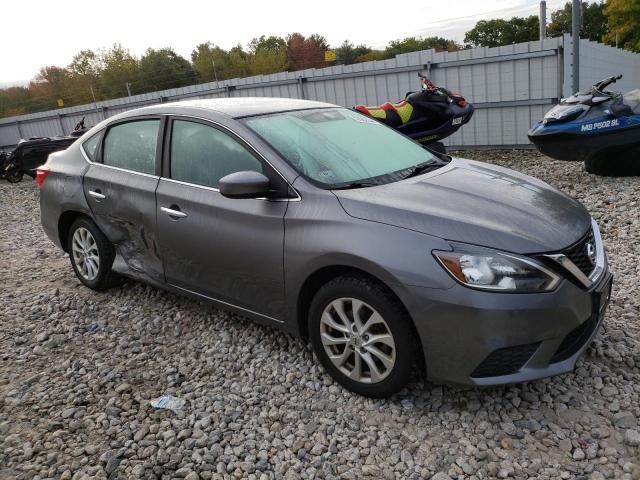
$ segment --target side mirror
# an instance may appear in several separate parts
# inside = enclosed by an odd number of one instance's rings
[[[268,178],[262,174],[254,171],[241,171],[227,175],[219,180],[219,189],[221,194],[226,197],[231,198],[242,199],[266,197],[270,189],[270,182]]]

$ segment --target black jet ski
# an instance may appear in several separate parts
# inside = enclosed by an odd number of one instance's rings
[[[545,114],[543,121],[534,126],[529,132],[529,138],[542,153],[554,159],[573,161],[584,161],[588,171],[599,174],[616,175],[633,174],[635,169],[640,173],[640,89],[623,94],[605,89],[620,79],[621,75],[603,80],[597,83],[588,91],[577,93],[565,99]]]
[[[396,104],[388,102],[379,106],[370,106],[358,105],[353,108],[359,112],[384,123],[420,143],[445,154],[445,147],[440,141],[456,132],[462,126],[470,121],[475,108],[469,103],[460,94],[435,85],[425,76],[419,73],[422,87],[420,91],[407,93],[404,100]]]

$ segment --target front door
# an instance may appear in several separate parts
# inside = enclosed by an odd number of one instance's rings
[[[209,123],[175,118],[167,129],[171,133],[170,142],[166,149],[165,170],[157,188],[158,232],[166,280],[171,285],[281,321],[284,301],[283,263],[284,217],[288,202],[259,199],[230,199],[221,195],[217,189],[219,179],[230,173],[247,170],[258,171],[270,177],[276,174],[247,145],[227,131]]]
[[[140,118],[116,124],[110,127],[104,135],[100,132],[85,142],[82,147],[92,163],[84,177],[83,188],[95,222],[114,246],[125,265],[114,264],[114,269],[154,283],[162,283],[164,278],[161,259],[158,255],[156,232],[156,201],[155,194],[159,179],[159,154],[161,147],[160,131],[163,120],[159,118]]]

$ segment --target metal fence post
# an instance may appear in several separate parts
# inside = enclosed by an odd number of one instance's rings
[[[573,54],[572,63],[572,93],[578,92],[580,88],[580,69],[579,71],[580,56],[579,52],[580,48],[581,6],[581,0],[573,0],[572,13],[572,50]]]
[[[557,49],[557,87],[558,103],[564,96],[563,90],[564,88],[564,78],[565,74],[564,67],[564,47],[560,44]]]
[[[19,136],[21,139],[24,138],[23,131],[22,133],[21,122],[19,121],[15,121],[16,125]]]
[[[302,99],[306,99],[305,93],[304,90],[304,84],[306,80],[306,78],[301,75],[297,79],[299,87],[299,98]]]
[[[61,135],[64,136],[65,134],[64,129],[64,125],[62,121],[62,115],[58,113],[57,117],[60,129]]]

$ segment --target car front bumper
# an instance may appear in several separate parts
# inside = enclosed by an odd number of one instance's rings
[[[514,383],[538,379],[572,371],[578,359],[596,334],[603,321],[611,293],[612,276],[606,267],[597,282],[587,290],[565,279],[555,291],[536,294],[505,294],[474,290],[457,284],[448,291],[408,286],[403,299],[415,324],[422,344],[426,366],[427,378],[432,381],[460,385],[497,385]]]

